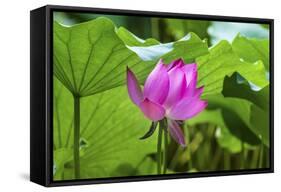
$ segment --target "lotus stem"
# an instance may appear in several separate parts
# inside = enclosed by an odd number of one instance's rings
[[[157,38],[155,39],[160,40],[159,27],[159,19],[157,18],[151,18],[151,29],[152,37]]]
[[[80,146],[79,144],[80,140],[80,97],[78,96],[74,96],[74,145],[73,149],[74,161],[74,173],[75,179],[79,179],[80,177],[80,154],[79,150]]]
[[[160,174],[161,174],[162,162],[162,135],[163,129],[162,131],[161,120],[160,122],[158,134],[157,152],[157,173]]]
[[[191,171],[193,169],[192,154],[190,144],[191,137],[190,135],[189,128],[186,124],[184,127],[185,136],[186,140],[186,143],[188,147],[186,150],[187,150],[189,156],[188,167],[188,171]]]
[[[167,129],[164,129],[164,155],[163,160],[164,158],[163,167],[163,174],[166,174],[167,169],[168,159],[167,160],[168,156],[168,133]]]
[[[230,166],[230,161],[231,161],[229,153],[228,153],[225,149],[223,153],[223,157],[224,161],[223,159],[224,165],[224,170],[229,170],[231,165]]]
[[[260,147],[259,159],[258,168],[263,168],[263,161],[264,151],[264,147],[262,143]]]
[[[245,169],[246,164],[245,153],[245,145],[243,141],[241,143],[241,153],[240,157],[241,159],[241,163],[240,167],[241,169]]]

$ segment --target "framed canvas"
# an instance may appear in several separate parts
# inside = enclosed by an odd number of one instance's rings
[[[31,181],[46,186],[53,186],[166,179],[262,173],[273,173],[273,20],[269,19],[140,11],[58,6],[48,5],[31,11],[31,27],[30,31],[31,49],[31,106],[30,177]]]

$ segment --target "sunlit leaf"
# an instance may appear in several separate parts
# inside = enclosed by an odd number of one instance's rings
[[[120,163],[125,163],[134,168],[138,165],[145,156],[156,151],[156,141],[155,134],[148,138],[140,141],[139,138],[144,135],[149,127],[151,122],[145,119],[143,115],[138,108],[133,105],[127,95],[127,91],[125,85],[99,94],[97,94],[93,97],[86,97],[81,99],[81,137],[87,141],[87,145],[80,156],[81,166],[81,173],[83,178],[91,178],[113,176],[112,174],[120,165]],[[73,101],[72,96],[68,90],[57,80],[55,80],[55,85],[56,101],[59,107],[55,109],[55,118],[59,114],[61,119],[66,119],[65,124],[61,124],[61,135],[54,131],[54,141],[56,145],[61,141],[64,147],[72,149],[73,141],[73,133],[71,124],[73,117],[73,111],[68,108],[65,104],[70,105]],[[63,177],[66,179],[73,179],[73,171],[71,171],[73,164],[69,163],[67,174]],[[57,130],[57,123],[54,130]]]
[[[266,78],[264,67],[261,63],[250,63],[242,61],[238,56],[233,50],[231,44],[226,41],[222,41],[210,49],[210,53],[206,55],[198,57],[196,61],[198,65],[198,71],[199,75],[198,86],[204,85],[204,96],[208,95],[217,94],[222,91],[224,78],[227,76],[231,76],[234,72],[239,72],[244,78],[258,86],[262,88],[269,84]]]
[[[239,98],[244,99],[248,101],[248,105],[250,112],[247,114],[241,112],[240,116],[245,118],[245,122],[247,122],[249,128],[255,133],[257,137],[261,139],[263,143],[267,146],[269,146],[269,130],[270,126],[269,121],[270,116],[269,109],[270,104],[269,101],[269,86],[267,86],[262,89],[258,91],[253,91],[249,83],[245,82],[239,84],[234,82],[236,82],[235,76],[225,79],[224,89],[222,93],[229,99]],[[239,112],[238,108],[236,112]],[[235,106],[232,107],[235,109]]]
[[[65,164],[73,159],[72,152],[72,148],[59,148],[61,149],[56,149],[54,152],[54,173],[53,171],[54,178],[55,180],[59,180],[64,178],[64,169]]]
[[[236,76],[234,75],[230,78],[226,77],[224,87],[223,93],[226,97],[222,95],[211,95],[206,97],[208,104],[208,109],[221,109],[222,115],[226,126],[232,134],[251,145],[255,145],[260,143],[259,140],[267,146],[269,146],[269,116],[268,105],[269,107],[268,98],[269,97],[268,90],[268,86],[258,92],[251,90],[250,86],[246,84],[243,85],[236,83]]]
[[[56,22],[54,24],[54,75],[74,94],[82,96],[88,96],[125,84],[125,70],[127,65],[134,71],[140,82],[143,82],[148,74],[159,59],[163,57],[165,61],[170,61],[175,59],[182,58],[187,62],[194,61],[196,57],[200,56],[208,52],[207,45],[196,35],[191,33],[184,38],[178,41],[164,44],[158,44],[147,46],[145,41],[143,42],[135,36],[122,28],[116,31],[114,24],[109,19],[103,18],[98,19],[68,27],[63,26]],[[139,46],[128,46],[137,44]],[[149,40],[155,42],[157,40]]]
[[[269,70],[269,40],[267,39],[261,39],[247,38],[240,35],[239,35],[233,40],[232,45],[234,50],[240,57],[246,61],[254,63],[260,60],[261,61],[262,61],[265,66],[266,69]]]
[[[156,45],[160,43],[155,39],[151,38],[144,40],[136,36],[129,31],[123,27],[119,27],[117,31],[117,35],[123,40],[126,45],[131,46],[147,46]]]
[[[245,78],[252,86],[252,89],[255,90],[259,90],[269,85],[269,82],[267,78],[267,73],[262,62],[260,61],[254,62],[256,63],[251,63],[243,61],[241,61],[241,65],[242,64],[238,69],[239,74]]]
[[[74,179],[73,144],[73,132],[74,102],[73,95],[80,96],[81,105],[80,116],[80,156],[81,178],[98,178],[144,174],[156,174],[156,160],[151,158],[156,151],[156,134],[149,132],[152,136],[144,140],[139,140],[149,129],[151,123],[129,99],[125,85],[126,79],[126,65],[135,73],[141,85],[161,57],[166,64],[181,57],[187,63],[197,62],[198,66],[198,86],[204,86],[203,99],[208,100],[208,108],[196,117],[188,120],[189,124],[202,123],[212,123],[218,125],[216,138],[220,146],[234,153],[241,152],[241,143],[252,145],[258,145],[262,143],[269,147],[269,84],[267,71],[269,63],[268,40],[248,39],[238,35],[231,45],[228,41],[222,41],[208,49],[208,41],[200,39],[207,34],[201,34],[195,30],[198,26],[189,25],[188,31],[196,31],[186,34],[181,32],[173,35],[182,36],[174,42],[162,43],[152,38],[142,40],[123,27],[116,28],[112,21],[104,17],[100,17],[91,21],[67,27],[55,22],[54,27],[54,127],[54,158],[55,180]],[[208,22],[202,26],[204,33]]]
[[[235,74],[231,77],[226,77],[224,81],[224,85],[222,93],[226,97],[242,98],[247,100],[253,103],[261,108],[265,110],[269,110],[269,86],[268,84],[265,88],[264,86],[260,91],[252,90],[251,85],[246,81],[244,81],[240,82],[238,74]]]
[[[146,74],[152,67],[153,62],[142,62],[136,54],[126,47],[123,41],[116,34],[114,24],[109,19],[103,18],[99,18],[94,20],[69,27],[65,27],[55,22],[54,27],[54,73],[59,80],[73,93],[82,96],[86,96],[101,92],[124,84],[125,80],[125,71],[127,65],[135,72],[139,79],[144,79]]]

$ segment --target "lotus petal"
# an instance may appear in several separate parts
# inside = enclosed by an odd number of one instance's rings
[[[190,99],[184,97],[183,99],[171,107],[172,108],[167,111],[167,116],[172,119],[175,120],[185,120],[190,118],[196,115],[207,107],[207,102],[202,100],[199,100],[201,99],[197,97],[193,97]]]
[[[160,60],[156,67],[154,69],[149,75],[145,83],[144,88],[144,97],[149,99],[149,100],[159,104],[163,104],[168,94],[169,88],[169,78],[166,67],[162,62],[162,60]]]
[[[176,121],[169,119],[168,120],[168,129],[170,134],[175,141],[181,145],[181,146],[186,147],[186,145],[184,135],[180,127]]]
[[[137,79],[132,71],[127,67],[127,86],[129,95],[132,101],[138,106],[143,99],[143,94],[140,86]]]
[[[152,120],[153,121],[158,121],[164,118],[165,113],[165,109],[160,105],[151,101],[147,98],[145,98],[144,101],[141,102],[139,106],[142,111],[146,117]]]

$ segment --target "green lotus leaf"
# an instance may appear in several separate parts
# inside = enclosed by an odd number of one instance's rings
[[[145,140],[138,139],[145,134],[149,128],[151,122],[145,119],[143,115],[138,108],[133,105],[127,95],[127,91],[125,86],[121,86],[95,95],[94,97],[85,97],[81,99],[81,113],[80,115],[81,139],[88,141],[84,149],[83,147],[83,153],[80,153],[81,169],[81,178],[94,178],[111,176],[120,165],[121,162],[129,165],[135,169],[144,157],[156,151],[156,134]],[[71,94],[56,78],[54,81],[55,104],[54,117],[54,142],[55,150],[63,148],[72,150],[73,144],[73,108],[69,105],[73,103],[73,98]],[[73,162],[66,165],[64,179],[74,179],[73,170]],[[82,151],[81,144],[80,145],[80,152]]]
[[[253,63],[254,63],[260,60],[261,61],[262,61],[266,69],[269,70],[269,40],[267,39],[263,39],[247,38],[240,35],[237,35],[235,39],[233,40],[232,45],[234,50],[239,56],[241,58],[246,61]]]
[[[138,139],[148,131],[150,123],[142,114],[137,107],[133,105],[128,96],[125,84],[126,80],[126,66],[130,67],[142,85],[160,57],[166,64],[181,57],[187,63],[197,62],[198,66],[198,86],[204,86],[203,99],[207,100],[209,104],[208,109],[189,121],[189,123],[208,122],[219,125],[220,134],[217,138],[219,145],[234,153],[241,151],[241,142],[251,145],[257,145],[262,143],[269,147],[269,106],[269,83],[266,70],[268,70],[269,59],[268,41],[264,40],[248,39],[240,36],[236,37],[232,44],[226,41],[221,41],[209,49],[206,40],[200,39],[196,33],[183,33],[183,38],[169,43],[162,43],[152,38],[142,40],[123,27],[117,29],[111,20],[102,17],[69,27],[54,22],[54,55],[53,59],[54,63],[54,162],[55,168],[54,176],[55,180],[70,179],[75,179],[74,170],[73,150],[74,126],[74,117],[80,117],[79,127],[80,135],[79,139],[80,165],[80,178],[99,178],[145,174],[155,174],[155,161],[149,156],[156,152],[156,134],[142,141]],[[80,109],[75,112],[74,107],[74,98],[79,99]],[[236,81],[239,76],[243,83]]]

